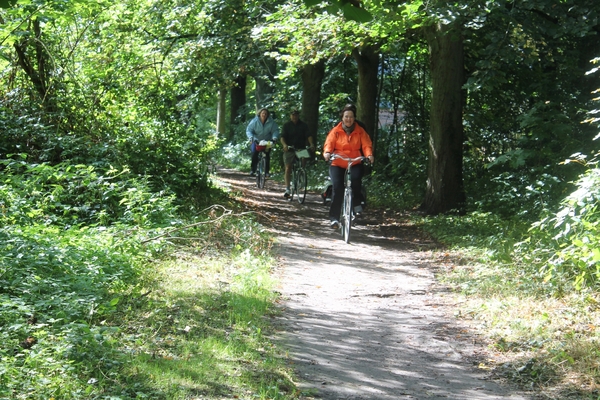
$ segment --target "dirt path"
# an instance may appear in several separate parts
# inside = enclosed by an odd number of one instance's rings
[[[368,209],[352,232],[351,244],[344,243],[339,233],[328,227],[325,208],[318,195],[309,194],[304,205],[284,200],[282,186],[268,180],[266,190],[256,190],[253,179],[235,171],[223,170],[219,174],[222,179],[243,192],[248,205],[256,209],[279,238],[278,245],[281,256],[280,289],[283,297],[280,344],[289,350],[290,361],[297,372],[298,385],[304,393],[303,398],[344,399],[526,399],[534,398],[491,380],[484,371],[477,368],[479,361],[485,359],[486,349],[451,316],[453,309],[443,297],[444,288],[436,283],[431,251],[436,246],[410,227],[401,224],[402,217]]]

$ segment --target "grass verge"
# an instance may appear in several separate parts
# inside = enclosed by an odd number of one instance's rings
[[[255,256],[250,249],[227,255],[217,253],[211,254],[204,248],[185,247],[174,259],[160,263],[151,293],[135,312],[128,313],[124,322],[126,329],[123,339],[131,359],[125,372],[134,379],[143,376],[146,383],[152,383],[152,396],[160,392],[165,399],[220,398],[284,399],[293,397],[295,389],[283,360],[268,338],[272,331],[270,319],[275,311],[273,307],[276,296],[272,290],[272,282],[269,272],[275,261],[267,255]]]
[[[522,388],[533,390],[549,399],[600,399],[600,346],[600,299],[593,289],[579,291],[566,284],[559,290],[545,280],[543,273],[515,258],[512,250],[515,244],[527,237],[529,225],[525,222],[502,220],[491,214],[473,214],[463,217],[449,216],[421,219],[415,222],[447,246],[447,250],[438,254],[438,260],[444,267],[438,278],[454,289],[455,302],[460,305],[455,315],[468,323],[488,341],[492,356],[479,367],[493,370],[496,374],[519,384]]]
[[[293,399],[297,394],[284,358],[268,338],[274,333],[271,319],[276,313],[273,283],[270,273],[276,262],[270,255],[272,240],[249,215],[227,215],[212,207],[200,223],[185,229],[152,231],[108,229],[59,229],[43,226],[23,228],[4,227],[0,234],[6,236],[0,249],[0,340],[0,399],[212,399],[235,398],[246,399]]]

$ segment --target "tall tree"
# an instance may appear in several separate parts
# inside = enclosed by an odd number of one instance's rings
[[[256,108],[257,112],[261,108],[266,107],[270,107],[273,102],[273,96],[275,89],[275,76],[277,72],[277,61],[274,59],[263,55],[260,62],[256,65],[254,78],[256,85],[255,94]]]
[[[379,53],[377,45],[367,45],[362,47],[353,49],[352,53],[357,64],[358,70],[357,118],[365,124],[368,133],[373,137],[377,127],[377,105],[376,103],[378,91]]]
[[[218,95],[217,114],[217,118],[216,129],[219,135],[222,136],[226,134],[226,128],[225,124],[226,120],[226,101],[227,91],[224,89],[220,89]]]
[[[384,25],[398,24],[398,32],[402,35],[419,34],[426,38],[431,52],[432,101],[427,188],[424,208],[428,213],[436,214],[462,208],[465,200],[462,175],[463,145],[464,137],[462,123],[464,99],[462,93],[465,81],[464,68],[457,65],[463,61],[463,49],[462,36],[468,31],[481,31],[495,15],[506,15],[507,22],[515,18],[516,25],[502,25],[489,47],[495,48],[494,44],[501,42],[513,26],[521,32],[520,44],[511,48],[522,50],[522,54],[535,54],[537,47],[544,47],[543,42],[555,42],[559,35],[578,35],[582,37],[597,33],[597,17],[600,13],[600,4],[589,0],[575,0],[558,4],[549,0],[520,2],[507,4],[484,0],[472,2],[448,2],[439,0],[426,3],[419,1],[405,2],[400,8],[396,2],[381,2],[377,6],[371,5],[370,12],[379,17],[374,19]],[[352,18],[349,8],[358,11],[360,4],[356,2],[339,2],[332,0],[331,4],[340,8],[348,18]],[[558,58],[561,52],[548,48],[550,60]],[[529,17],[516,22],[516,17],[527,13]],[[564,53],[571,52],[568,46],[559,46]],[[480,65],[493,66],[494,62],[488,61]],[[494,76],[500,76],[506,72],[497,70]],[[534,61],[533,64],[542,64],[548,60]],[[528,124],[540,120],[536,119],[528,119]],[[439,57],[449,63],[439,63]],[[470,70],[471,75],[477,71]],[[540,91],[535,89],[532,94]]]
[[[358,78],[357,98],[352,99],[357,103],[359,118],[366,123],[370,134],[376,132],[377,106],[376,102],[379,65],[379,49],[384,37],[390,35],[390,31],[384,29],[377,23],[371,27],[361,26],[352,20],[344,20],[341,15],[327,14],[321,4],[314,9],[308,9],[298,4],[290,4],[281,7],[278,13],[274,14],[260,29],[259,39],[267,43],[279,43],[278,57],[285,62],[289,75],[299,71],[303,82],[303,108],[306,121],[313,132],[317,130],[319,105],[320,95],[316,97],[316,91],[320,90],[326,63],[342,55],[352,55],[358,66],[359,73]],[[368,13],[362,13],[361,9],[357,10],[353,7],[343,7],[343,13],[351,15],[355,19],[364,20]],[[343,104],[337,104],[337,108],[341,108]],[[316,70],[318,75],[313,74]]]
[[[429,214],[438,214],[455,209],[464,210],[465,195],[463,181],[462,159],[463,155],[462,150],[464,139],[462,122],[464,71],[464,62],[463,43],[459,29],[452,29],[448,26],[439,23],[428,28],[426,34],[430,50],[430,63],[432,82],[432,96],[427,188],[424,205]]]
[[[230,121],[229,140],[233,139],[234,132],[233,125],[239,122],[245,122],[246,118],[246,114],[241,112],[242,108],[246,103],[246,94],[247,76],[240,74],[234,79],[233,84],[230,90]]]
[[[316,144],[318,143],[317,130],[318,132],[319,106],[321,95],[322,82],[325,74],[325,63],[323,58],[315,63],[306,65],[302,68],[301,77],[303,85],[302,104],[302,117],[309,127],[309,133],[314,139]]]

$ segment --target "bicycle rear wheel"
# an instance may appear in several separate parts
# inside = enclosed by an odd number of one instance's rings
[[[297,175],[295,185],[295,190],[297,195],[297,199],[298,203],[302,204],[305,200],[307,188],[307,184],[306,171],[301,168],[297,171]]]
[[[350,243],[350,233],[352,221],[352,192],[350,188],[346,188],[344,195],[342,210],[342,235],[346,243]]]
[[[257,186],[259,189],[263,189],[265,185],[266,173],[266,157],[262,156],[261,157],[258,164],[257,173]]]

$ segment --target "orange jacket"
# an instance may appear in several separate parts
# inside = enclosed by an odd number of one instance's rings
[[[353,158],[358,157],[362,155],[368,157],[373,155],[372,142],[365,130],[356,123],[353,131],[348,136],[342,127],[342,122],[340,122],[329,132],[323,147],[324,153],[332,153],[339,154],[346,157]],[[347,162],[343,160],[337,159],[332,162],[332,165],[344,168],[347,168]],[[354,162],[353,165],[360,163]]]

